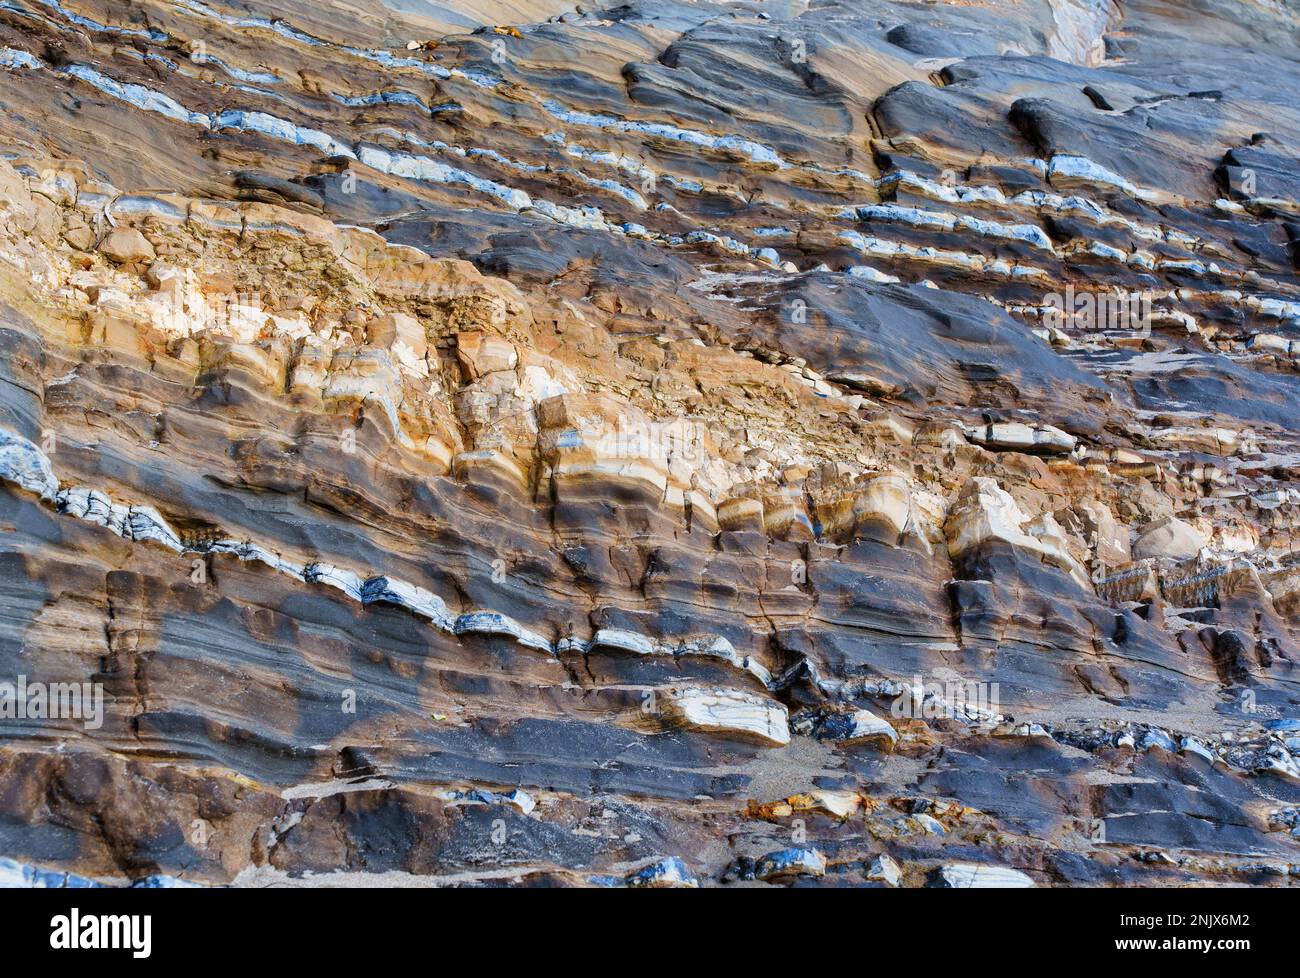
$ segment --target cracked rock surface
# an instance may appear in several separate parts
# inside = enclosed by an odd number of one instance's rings
[[[379,0],[3,0],[0,30],[0,885],[891,886],[1300,885],[1300,12],[1273,0],[1039,0],[900,2],[385,3]],[[98,695],[96,714],[34,707],[29,690],[74,686]]]

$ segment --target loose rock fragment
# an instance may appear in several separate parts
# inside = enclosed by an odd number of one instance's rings
[[[754,876],[759,879],[770,882],[801,876],[819,877],[825,875],[826,869],[825,859],[817,849],[806,847],[794,847],[770,853],[757,860],[754,870]]]

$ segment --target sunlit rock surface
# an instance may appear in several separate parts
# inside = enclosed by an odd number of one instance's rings
[[[1300,68],[1300,20],[1292,4],[1255,0],[1009,0],[1005,2],[501,3],[4,0],[0,29],[0,885],[983,886],[1295,885],[1300,876],[1300,558]]]

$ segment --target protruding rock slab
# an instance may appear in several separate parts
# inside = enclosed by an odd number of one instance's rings
[[[1023,873],[1013,869],[983,864],[963,863],[955,863],[942,866],[937,873],[937,884],[944,888],[1034,888],[1036,885],[1032,879]]]
[[[665,712],[672,723],[693,730],[737,736],[773,746],[786,746],[790,741],[787,710],[785,706],[765,697],[720,687],[684,687],[670,689],[660,694]]]

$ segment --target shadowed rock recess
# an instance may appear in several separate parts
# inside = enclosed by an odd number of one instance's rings
[[[0,882],[16,885],[1087,886],[1300,885],[1300,8],[1288,0],[1108,0],[688,2],[637,0],[603,9],[555,0],[0,0]]]

